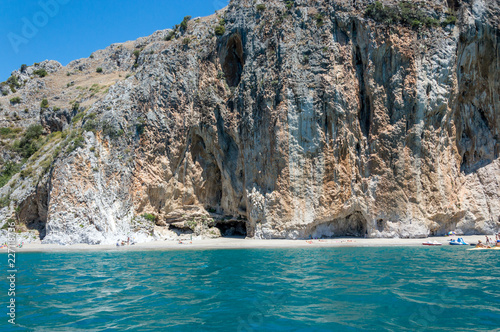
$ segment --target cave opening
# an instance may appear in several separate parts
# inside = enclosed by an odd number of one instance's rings
[[[339,218],[332,221],[327,222],[316,225],[311,231],[309,235],[310,238],[319,239],[325,238],[348,237],[365,237],[367,234],[367,222],[363,215],[359,212],[354,212],[354,213],[344,218]]]
[[[447,0],[447,4],[450,9],[454,11],[456,11],[458,10],[460,6],[460,2],[457,0]]]
[[[190,228],[186,227],[182,227],[178,225],[170,224],[168,228],[170,230],[176,233],[178,237],[179,236],[184,235],[189,235],[194,233]]]
[[[235,87],[239,84],[243,70],[244,64],[244,57],[243,46],[240,34],[233,34],[228,40],[226,45],[223,49],[222,57],[222,68],[224,72],[227,83],[230,87]]]
[[[244,220],[239,220],[235,221],[234,220],[230,221],[216,221],[215,223],[215,227],[219,229],[223,237],[246,237],[247,234],[246,223]]]
[[[378,231],[382,232],[384,229],[385,224],[383,219],[378,219],[376,224],[377,228]]]
[[[37,192],[31,195],[22,202],[19,206],[18,218],[21,223],[25,225],[28,230],[35,230],[38,234],[40,241],[44,239],[46,235],[46,230],[48,206],[48,193],[45,187],[41,187],[37,188]]]

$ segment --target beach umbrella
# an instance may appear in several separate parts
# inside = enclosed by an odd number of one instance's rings
[[[451,231],[447,234],[450,235],[455,235],[457,234],[453,231]]]

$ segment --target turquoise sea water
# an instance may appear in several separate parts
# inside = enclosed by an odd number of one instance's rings
[[[0,331],[297,331],[339,331],[376,330],[491,331],[500,329],[500,252],[467,251],[462,247],[385,247],[379,248],[335,248],[169,251],[65,253],[17,253],[17,308],[16,327],[7,323],[8,285],[5,276],[0,279],[0,292],[3,305]],[[1,254],[2,259],[7,265],[7,255]]]

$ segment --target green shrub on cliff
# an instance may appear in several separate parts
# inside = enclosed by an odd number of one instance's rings
[[[42,142],[41,143],[39,139],[43,132],[43,127],[40,125],[30,125],[24,134],[20,141],[16,141],[13,146],[13,150],[21,154],[26,159],[32,156],[36,152],[37,152],[40,147]]]
[[[30,167],[28,167],[26,168],[25,169],[21,171],[20,175],[22,179],[30,178],[33,173],[33,169]]]
[[[141,49],[135,50],[133,52],[133,56],[135,57],[135,61],[133,67],[133,68],[137,68],[139,66],[138,62],[140,54],[144,48],[139,48]]]
[[[103,135],[108,136],[112,139],[116,139],[120,137],[124,134],[124,131],[122,129],[118,129],[116,128],[112,125],[108,123],[107,123],[103,125],[102,126],[102,131]]]
[[[380,1],[376,1],[368,6],[365,11],[365,16],[372,18],[376,21],[386,23],[388,24],[395,23],[393,19],[397,19],[399,22],[399,16],[398,18],[397,13],[394,9],[394,7],[384,6]]]
[[[440,24],[444,27],[450,24],[455,24],[457,19],[455,16],[451,15],[447,15],[447,16],[443,22]]]
[[[84,117],[85,113],[84,112],[80,112],[78,113],[73,117],[71,121],[72,123],[76,123],[78,122]]]
[[[47,99],[43,99],[40,105],[41,109],[45,109],[49,107],[49,104]]]
[[[143,213],[145,214],[142,214],[142,217],[151,222],[155,222],[156,218],[156,216],[152,214],[147,213]]]
[[[28,140],[38,139],[41,135],[43,131],[43,127],[42,126],[37,124],[38,125],[30,125],[27,129],[24,135],[24,138]]]
[[[9,196],[5,196],[0,198],[0,208],[2,208],[10,205],[10,198]],[[4,229],[3,226],[2,229]]]
[[[170,41],[175,35],[175,31],[173,30],[169,32],[165,38],[166,41]]]
[[[139,136],[143,134],[145,130],[145,123],[146,123],[144,119],[142,118],[138,118],[137,121],[136,125],[135,123],[136,131]]]
[[[80,104],[78,102],[74,102],[72,105],[72,111],[78,112],[79,108],[80,108]]]
[[[40,77],[44,77],[48,75],[48,74],[46,70],[42,68],[43,69],[40,69],[33,71],[33,74],[38,75]]]
[[[375,21],[389,25],[395,24],[399,24],[416,29],[420,28],[424,26],[429,27],[438,25],[439,21],[421,10],[418,5],[412,2],[405,1],[399,3],[395,6],[384,6],[380,1],[376,1],[366,7],[365,16],[374,19]]]
[[[219,25],[215,27],[214,32],[215,30],[215,35],[220,36],[224,35],[225,31],[225,27],[220,25]]]
[[[194,218],[191,220],[189,220],[185,222],[185,226],[186,224],[190,229],[194,231],[196,228],[198,224],[198,223]]]
[[[7,80],[6,82],[8,83],[10,88],[13,93],[15,93],[15,88],[17,88],[21,87],[21,84],[19,82],[18,76],[11,75]]]
[[[0,188],[2,187],[9,182],[12,177],[20,171],[21,165],[15,163],[11,161],[7,161],[9,162],[6,162],[2,169],[0,169]]]
[[[188,26],[188,21],[191,20],[191,16],[186,16],[180,24],[180,28],[183,30],[186,30]]]
[[[5,136],[10,135],[12,133],[12,129],[9,127],[3,127],[1,128],[0,129],[0,136],[4,137]]]
[[[14,97],[10,99],[10,103],[14,105],[17,104],[21,103],[21,98],[19,97]]]
[[[315,15],[315,18],[314,16],[317,26],[322,27],[324,23],[323,19],[323,15],[319,13]]]
[[[17,133],[18,134],[22,132],[22,128],[2,127],[0,127],[0,137],[6,139],[12,139],[17,137]]]
[[[68,147],[66,151],[67,155],[71,153],[78,148],[84,147],[85,140],[83,136],[82,135],[81,131],[75,131],[71,133],[71,138],[70,136],[71,141],[69,142]]]
[[[225,31],[225,25],[226,23],[224,18],[220,18],[219,23],[216,27],[215,25],[214,31],[216,36],[220,36],[224,35]]]
[[[82,135],[78,135],[74,140],[73,142],[75,147],[75,149],[81,147],[85,146],[84,145],[85,140],[83,136]]]
[[[94,120],[90,119],[87,119],[83,127],[83,130],[86,131],[91,132],[89,131],[95,132],[97,127],[97,126]]]

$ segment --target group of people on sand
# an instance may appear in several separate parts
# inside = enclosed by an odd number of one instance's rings
[[[479,240],[476,246],[476,248],[485,248],[500,247],[500,231],[499,233],[495,235],[495,240],[486,236],[486,243],[482,243],[482,242],[483,241]]]
[[[133,238],[128,237],[127,240],[128,241],[122,241],[118,240],[116,244],[116,246],[120,246],[133,245],[135,244],[135,242]]]

